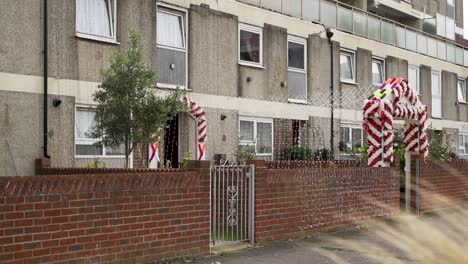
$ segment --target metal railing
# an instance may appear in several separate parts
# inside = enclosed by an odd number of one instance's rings
[[[456,64],[464,66],[468,66],[468,50],[452,41],[448,39],[422,31],[360,9],[340,2],[331,2],[320,0],[237,0],[237,1],[295,17],[303,20],[322,24],[329,27],[401,48],[414,52],[436,58]]]

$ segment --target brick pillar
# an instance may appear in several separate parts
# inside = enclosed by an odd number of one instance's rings
[[[200,187],[197,195],[203,196],[200,199],[199,209],[204,212],[199,215],[206,218],[206,224],[200,225],[200,228],[203,228],[204,230],[197,231],[201,234],[199,239],[205,242],[201,245],[203,245],[200,249],[201,253],[205,254],[210,252],[210,241],[211,243],[210,234],[211,208],[210,201],[210,197],[211,179],[210,170],[211,162],[209,161],[190,160],[186,169],[190,171],[195,171],[199,172],[200,176]]]
[[[45,168],[50,168],[51,166],[51,159],[43,157],[35,160],[35,175],[42,175],[45,174],[41,171]]]

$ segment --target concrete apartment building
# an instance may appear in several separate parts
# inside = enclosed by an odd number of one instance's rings
[[[258,158],[273,159],[286,147],[296,145],[315,149],[330,148],[331,82],[333,80],[334,108],[333,130],[335,158],[349,158],[350,149],[365,143],[362,127],[361,103],[386,77],[406,77],[418,92],[423,103],[428,104],[431,114],[430,125],[432,130],[440,132],[441,139],[462,157],[468,154],[468,112],[466,83],[468,75],[468,42],[463,39],[463,0],[415,0],[411,1],[377,0],[352,0],[341,2],[318,0],[86,0],[2,0],[0,8],[0,175],[29,175],[34,173],[34,160],[49,154],[53,166],[83,166],[96,159],[106,161],[109,166],[123,166],[122,150],[93,145],[97,141],[86,134],[93,123],[93,94],[101,80],[101,69],[107,67],[112,53],[128,48],[128,32],[134,30],[142,33],[145,50],[145,62],[158,73],[154,92],[165,93],[178,86],[188,90],[188,95],[206,111],[208,127],[207,159],[213,159],[216,154],[234,155],[239,147],[250,146]],[[180,113],[167,129],[160,158],[177,164],[186,152],[196,153],[196,123],[187,113]],[[132,157],[134,167],[144,166],[147,155],[147,146]],[[323,26],[330,28],[333,33],[333,54]],[[44,99],[45,86],[47,90],[46,103]]]

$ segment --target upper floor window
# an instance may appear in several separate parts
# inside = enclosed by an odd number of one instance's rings
[[[103,41],[116,42],[116,0],[76,0],[76,28],[77,36]]]
[[[157,47],[156,64],[158,74],[157,77],[157,86],[165,88],[174,88],[178,87],[183,88],[187,88],[187,46],[186,19],[187,15],[185,10],[179,9],[175,9],[169,6],[163,5],[158,5],[157,8],[156,27]]]
[[[455,19],[455,0],[447,0],[447,17],[454,19]]]
[[[263,32],[262,28],[257,27],[243,24],[239,24],[239,63],[248,65],[253,66],[262,66],[263,60],[262,62],[263,38]]]
[[[458,97],[458,101],[461,102],[467,102],[467,92],[466,81],[463,79],[459,79],[457,82],[457,88],[458,92],[457,93]]]
[[[431,110],[433,119],[434,118],[442,118],[442,92],[441,79],[440,72],[433,71],[431,75],[431,85],[432,105]]]
[[[374,85],[376,85],[380,86],[385,80],[385,63],[383,59],[374,58],[373,60],[372,58],[372,80]]]
[[[291,36],[288,36],[288,95],[289,101],[307,102],[306,71],[306,57],[307,59],[306,50],[306,40],[304,39]]]
[[[355,83],[355,56],[354,52],[342,50],[340,54],[340,77],[341,81]]]
[[[420,75],[419,68],[418,66],[410,65],[408,67],[408,81],[410,85],[414,92],[418,95],[420,94]]]

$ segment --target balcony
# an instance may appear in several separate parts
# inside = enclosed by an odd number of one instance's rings
[[[320,0],[237,0],[237,1],[298,18],[303,20],[321,24],[342,31],[387,44],[463,66],[468,66],[468,50],[452,41],[432,34],[415,29],[399,23],[340,2],[331,2]]]

